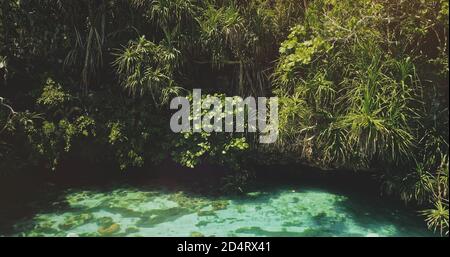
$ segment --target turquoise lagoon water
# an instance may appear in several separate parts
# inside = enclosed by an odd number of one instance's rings
[[[42,210],[33,216],[15,223],[11,235],[16,236],[183,236],[357,236],[366,237],[389,236],[434,236],[426,228],[421,220],[409,212],[381,205],[373,201],[354,199],[348,196],[317,189],[300,189],[292,188],[268,192],[253,192],[244,197],[232,198],[210,198],[190,195],[183,192],[171,192],[163,190],[149,190],[123,187],[117,189],[102,191],[70,191],[61,199],[53,203],[54,206],[61,206],[50,211]]]

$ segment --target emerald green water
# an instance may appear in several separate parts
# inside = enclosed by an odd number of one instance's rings
[[[12,235],[17,236],[362,236],[434,236],[425,227],[422,221],[409,212],[382,205],[376,202],[352,198],[348,196],[316,189],[304,189],[292,188],[269,192],[253,192],[244,197],[228,198],[210,198],[190,195],[183,192],[170,192],[162,190],[149,190],[124,187],[105,191],[70,191],[61,199],[51,204],[56,207],[51,210],[42,209],[32,216],[14,223]]]

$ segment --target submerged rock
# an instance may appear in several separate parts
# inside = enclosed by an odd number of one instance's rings
[[[319,224],[321,224],[326,223],[328,218],[329,218],[327,213],[323,211],[321,212],[320,212],[312,217],[313,220]]]
[[[210,210],[204,210],[197,212],[197,214],[199,217],[204,216],[216,216],[218,215],[214,212],[216,211]]]
[[[216,201],[212,203],[212,206],[213,210],[217,211],[218,210],[223,210],[227,208],[229,204],[230,203],[226,200],[219,200],[221,201]]]
[[[205,200],[197,197],[185,195],[183,192],[177,192],[177,193],[170,195],[168,199],[177,203],[179,207],[187,208],[190,209],[194,210],[198,210],[202,208],[208,204],[208,201]]]
[[[110,217],[102,217],[98,219],[96,223],[97,223],[98,226],[103,227],[108,227],[112,225],[113,223],[114,225],[114,220]]]
[[[111,200],[104,203],[104,206],[112,210],[116,210],[118,211],[122,210],[129,213],[133,215],[135,211],[140,205],[152,200],[151,194],[144,192],[140,192],[130,191],[132,192],[124,191],[117,191],[112,194]]]
[[[191,232],[190,236],[193,237],[203,237],[205,236],[201,233],[196,231],[192,232]]]
[[[97,230],[100,235],[103,236],[110,236],[119,231],[120,229],[120,225],[116,223],[115,223],[107,227],[101,227]]]
[[[129,227],[125,230],[125,234],[129,234],[138,232],[140,231],[139,228],[135,227]]]
[[[99,233],[98,235],[98,232],[85,232],[87,233],[82,233],[78,236],[83,237],[98,237]]]
[[[168,222],[178,219],[178,218],[188,214],[192,212],[189,209],[177,207],[172,207],[174,208],[164,209],[158,209],[145,212],[144,213],[141,218],[136,224],[137,226],[144,227],[152,227],[156,225],[161,223]]]
[[[94,218],[92,213],[86,213],[84,214],[66,217],[63,222],[57,226],[62,230],[67,230],[80,226],[89,222]]]
[[[117,213],[125,217],[139,217],[143,214],[141,212],[133,210],[133,209],[117,207],[110,207],[106,208],[103,209],[107,210],[113,213]]]
[[[51,235],[57,234],[58,233],[58,229],[54,228],[55,223],[54,221],[46,220],[37,223],[32,230],[36,233]]]
[[[324,231],[322,229],[310,228],[306,228],[304,231],[299,234],[300,236],[307,237],[319,237],[324,235]]]
[[[211,223],[211,222],[203,220],[201,221],[199,221],[196,225],[196,227],[202,227],[207,225]]]

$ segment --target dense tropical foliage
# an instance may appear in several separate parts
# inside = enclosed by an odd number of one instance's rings
[[[228,168],[233,171],[224,186],[229,190],[245,191],[245,185],[256,172],[251,168],[255,163],[298,162],[325,169],[344,169],[373,173],[380,182],[382,192],[399,198],[419,209],[429,227],[443,235],[449,235],[448,197],[448,31],[449,25],[448,0],[206,0],[2,0],[0,4],[0,174],[4,183],[11,177],[37,167],[58,171],[70,160],[88,163],[113,163],[116,168],[124,171],[141,168],[150,169],[165,160],[170,159],[184,166],[194,168],[203,162],[214,163]],[[247,96],[278,96],[280,100],[280,135],[277,143],[269,146],[258,144],[250,133],[197,133],[173,134],[168,126],[171,113],[167,105],[175,95],[188,95],[192,88],[202,88],[206,93]]]

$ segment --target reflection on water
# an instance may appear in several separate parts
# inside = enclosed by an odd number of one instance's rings
[[[55,202],[54,206],[63,206],[49,212],[43,210],[33,217],[14,224],[13,235],[20,236],[433,236],[431,232],[427,231],[422,222],[403,211],[377,206],[369,201],[361,202],[342,195],[319,190],[281,190],[269,193],[257,192],[249,193],[246,197],[217,199],[193,196],[180,192],[155,191],[132,188],[120,188],[109,191],[84,191],[68,192],[62,202]]]

